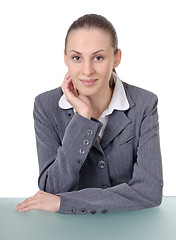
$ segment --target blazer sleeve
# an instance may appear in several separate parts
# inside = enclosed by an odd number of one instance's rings
[[[60,213],[71,214],[92,213],[122,211],[134,210],[155,207],[160,205],[162,201],[163,178],[159,136],[159,128],[157,108],[158,99],[156,95],[153,95],[149,105],[145,111],[142,122],[141,121],[139,143],[137,153],[137,159],[134,165],[132,178],[129,183],[123,183],[106,189],[98,188],[88,188],[77,191],[69,192],[58,194],[61,198],[61,202],[59,211]]]
[[[90,120],[76,113],[74,115],[67,126],[65,132],[62,142],[53,126],[50,121],[41,103],[40,95],[35,98],[34,105],[33,115],[34,119],[34,125],[36,138],[37,150],[39,165],[39,175],[38,184],[40,189],[47,192],[52,193],[64,192],[76,190],[79,178],[79,172],[102,126],[101,122],[93,118]]]

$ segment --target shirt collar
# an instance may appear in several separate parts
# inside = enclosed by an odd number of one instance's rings
[[[121,81],[117,75],[113,71],[113,75],[116,80],[116,82],[112,97],[111,101],[107,109],[102,113],[101,117],[103,117],[112,113],[114,109],[119,110],[125,110],[129,109],[129,104],[125,91],[124,87]],[[73,107],[67,100],[65,96],[65,94],[63,94],[60,99],[58,103],[59,107],[63,108],[61,109],[66,109],[73,108]],[[75,109],[73,109],[74,111],[75,113]]]

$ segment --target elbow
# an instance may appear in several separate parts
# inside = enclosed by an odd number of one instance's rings
[[[160,186],[156,189],[155,190],[153,193],[153,198],[152,196],[153,202],[152,200],[153,204],[153,207],[159,207],[161,205],[163,197],[163,184],[164,183],[160,184]]]
[[[156,202],[155,202],[153,207],[159,207],[161,205],[162,201],[162,196],[163,195],[159,196]]]

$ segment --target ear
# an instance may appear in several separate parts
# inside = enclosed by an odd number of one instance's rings
[[[64,50],[64,61],[67,67],[67,59],[65,49]]]
[[[121,55],[122,53],[120,49],[118,49],[118,50],[114,57],[114,65],[113,65],[115,69],[120,63],[121,61]]]

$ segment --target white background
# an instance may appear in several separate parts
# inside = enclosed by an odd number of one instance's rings
[[[70,1],[34,0],[19,0],[13,1],[5,0],[0,2],[0,197],[26,197],[34,195],[38,190],[38,163],[33,122],[33,104],[35,96],[42,92],[59,87],[67,70],[63,60],[64,43],[66,33],[72,22],[82,15],[89,13],[101,14],[111,21],[117,31],[119,42],[119,47],[122,51],[122,61],[117,70],[118,75],[123,81],[149,90],[157,94],[159,99],[158,111],[159,109],[160,133],[164,179],[164,196],[176,195],[175,153],[176,117],[175,109],[176,51],[176,34],[175,27],[176,17],[174,0],[149,0],[145,1],[137,0],[115,0],[101,1],[89,0],[85,1],[79,0]]]

